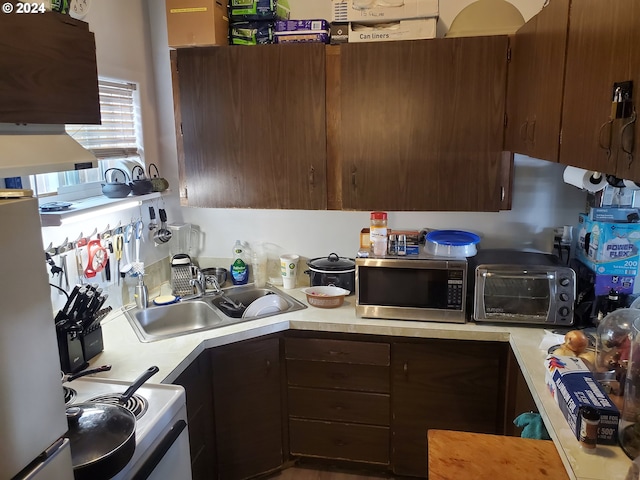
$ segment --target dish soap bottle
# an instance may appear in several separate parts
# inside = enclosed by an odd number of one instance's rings
[[[249,274],[248,267],[243,258],[244,254],[244,248],[240,240],[237,240],[233,248],[233,262],[230,268],[231,273],[232,281],[234,285],[242,285],[247,283]]]

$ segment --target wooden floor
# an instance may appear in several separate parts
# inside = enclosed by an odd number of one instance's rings
[[[393,476],[380,475],[376,476],[342,472],[336,471],[320,470],[302,467],[290,467],[279,473],[269,476],[269,480],[376,480],[393,479]]]

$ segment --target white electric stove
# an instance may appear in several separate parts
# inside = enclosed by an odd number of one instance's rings
[[[186,399],[182,386],[144,383],[124,406],[136,414],[136,447],[133,456],[127,465],[115,476],[113,480],[140,480],[147,479],[158,480],[162,479],[183,480],[191,479],[191,472],[187,422]],[[121,395],[132,383],[115,380],[84,377],[63,384],[66,406],[92,401],[111,403],[117,403]]]

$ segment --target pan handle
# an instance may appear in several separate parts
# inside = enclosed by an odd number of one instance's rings
[[[68,382],[84,376],[92,374],[101,372],[110,371],[112,367],[111,365],[104,365],[99,367],[91,369],[84,370],[75,374],[67,375],[63,377],[63,381]]]
[[[159,371],[159,368],[156,366],[152,366],[146,370],[143,374],[139,376],[129,388],[121,395],[118,402],[122,405],[126,404],[128,401],[138,388]]]

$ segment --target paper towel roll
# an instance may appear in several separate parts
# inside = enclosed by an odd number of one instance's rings
[[[623,180],[623,182],[624,186],[630,190],[640,190],[640,184],[630,180]]]
[[[566,183],[591,192],[596,192],[604,189],[607,184],[606,177],[600,173],[586,170],[570,166],[569,166],[564,169],[563,178],[564,182]]]

